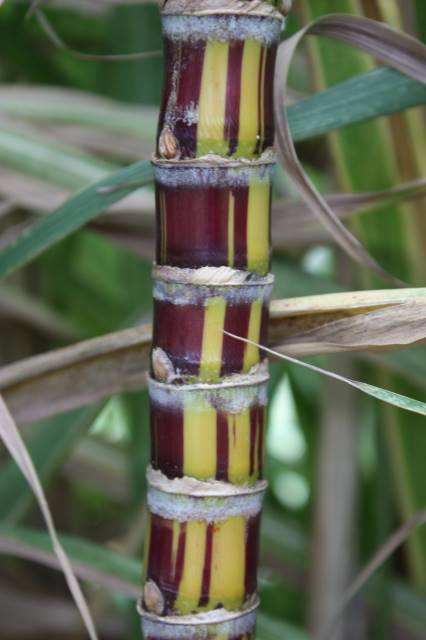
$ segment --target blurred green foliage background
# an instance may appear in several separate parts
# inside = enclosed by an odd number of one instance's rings
[[[261,640],[302,640],[321,625],[348,580],[399,523],[426,504],[425,458],[426,434],[424,418],[388,408],[297,367],[273,363],[267,445],[269,490],[263,523],[260,580],[262,604],[258,635]],[[35,18],[26,21],[27,2],[6,1],[0,10],[0,248],[5,247],[34,218],[53,209],[57,201],[120,167],[151,156],[162,83],[162,58],[122,62],[83,61],[52,45]],[[23,433],[44,484],[57,524],[72,558],[87,570],[86,589],[102,638],[140,638],[140,628],[133,601],[138,589],[144,528],[145,469],[149,455],[148,403],[145,391],[120,396],[24,427]],[[67,237],[7,280],[0,292],[1,366],[150,319],[152,241],[93,225]],[[86,638],[60,573],[45,566],[49,541],[29,491],[16,468],[2,450],[0,465],[0,633],[2,639]],[[425,174],[425,112],[419,107],[400,114],[356,124],[330,134],[302,140],[296,147],[310,176],[322,192],[380,190]],[[406,640],[426,639],[426,532],[419,530],[378,574],[348,612],[339,637]],[[56,32],[74,49],[92,54],[161,50],[161,22],[156,4],[87,0],[57,0],[43,9]],[[291,227],[287,249],[275,248],[276,298],[385,286],[352,264],[323,232],[291,245]],[[352,220],[353,229],[388,271],[416,286],[424,286],[426,234],[424,200],[386,205]],[[350,47],[324,39],[311,39],[298,52],[291,71],[289,100],[293,102],[372,69],[375,62]],[[425,350],[418,347],[374,361],[362,356],[315,357],[312,361],[419,399],[424,397]],[[363,14],[426,37],[426,12],[423,0],[298,0],[286,30],[290,35],[312,18],[332,12]],[[78,101],[87,93],[121,102],[112,126],[93,126]],[[296,196],[286,176],[277,171],[275,196]],[[41,565],[21,559],[38,552]]]

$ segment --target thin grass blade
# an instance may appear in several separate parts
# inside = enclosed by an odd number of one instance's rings
[[[288,119],[293,141],[300,141],[351,125],[394,113],[426,103],[426,87],[412,78],[406,76],[397,70],[386,67],[381,67],[365,73],[360,74],[346,81],[337,84],[288,107]]]
[[[30,422],[86,405],[117,393],[142,389],[145,384],[145,373],[148,369],[151,340],[151,326],[147,324],[138,327],[120,331],[26,359],[0,369],[0,387],[16,420],[22,423]],[[410,346],[426,339],[425,312],[425,289],[407,289],[409,290],[358,292],[274,301],[271,306],[270,345],[299,356],[341,351],[358,350],[363,352]],[[314,328],[310,334],[306,330],[309,326]],[[398,361],[390,363],[398,369]]]
[[[36,498],[48,529],[54,551],[63,572],[73,598],[80,613],[86,629],[91,640],[98,640],[98,638],[92,617],[83,593],[75,575],[69,560],[59,540],[50,510],[42,487],[36,471],[28,452],[11,415],[1,396],[0,398],[0,435],[5,445],[16,462],[31,488]]]
[[[426,47],[412,37],[394,30],[383,24],[362,17],[331,15],[315,20],[279,46],[275,86],[275,103],[278,147],[283,164],[302,196],[341,246],[348,254],[361,265],[368,268],[386,281],[401,284],[399,280],[389,276],[377,262],[363,247],[359,241],[342,223],[315,187],[304,171],[298,159],[292,139],[285,108],[283,87],[287,86],[288,74],[293,55],[300,41],[306,34],[317,34],[335,38],[362,49],[421,83],[426,83]]]
[[[5,276],[32,260],[50,247],[77,230],[99,215],[105,209],[140,187],[150,182],[152,178],[150,162],[140,162],[125,168],[83,190],[54,212],[37,222],[12,244],[0,253],[0,276]]]
[[[315,372],[349,385],[369,395],[386,403],[408,411],[426,416],[426,404],[422,402],[385,389],[347,378],[336,373],[299,360],[290,356],[285,355],[277,351],[263,346],[253,341],[238,336],[227,331],[222,331],[228,336],[243,342],[257,347],[279,359],[298,365]]]

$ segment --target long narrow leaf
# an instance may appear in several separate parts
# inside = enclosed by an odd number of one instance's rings
[[[145,384],[145,374],[149,367],[149,356],[151,341],[151,326],[144,326],[118,332],[94,339],[85,341],[69,347],[31,358],[0,370],[0,389],[4,394],[11,412],[19,423],[28,423],[92,403],[114,394],[127,391],[133,391],[143,388]]]
[[[91,93],[56,87],[44,87],[37,85],[18,85],[0,86],[0,113],[40,123],[84,126],[90,128],[105,129],[112,132],[134,136],[154,142],[158,116],[157,110],[152,107],[139,107],[126,104],[99,96]]]
[[[36,425],[26,441],[26,445],[40,480],[44,485],[64,460],[78,440],[84,435],[93,423],[99,409],[89,408],[53,418],[40,425]],[[32,497],[31,490],[13,460],[3,462],[0,468],[0,520],[3,524],[7,523],[16,522],[23,517],[28,509],[32,504]]]
[[[39,221],[0,254],[0,275],[4,276],[33,259],[45,250],[59,241],[77,230],[100,214],[105,209],[132,192],[136,187],[151,182],[152,174],[150,163],[146,162],[140,162],[125,168],[89,187],[79,193],[54,212]]]
[[[393,406],[426,416],[426,404],[422,402],[385,389],[380,388],[366,383],[350,379],[336,373],[332,372],[283,354],[254,342],[231,333],[227,331],[222,331],[227,335],[237,340],[257,347],[279,359],[298,365],[353,387],[373,397]]]
[[[41,131],[32,124],[1,116],[0,121],[0,164],[6,167],[49,182],[55,185],[72,190],[84,188],[94,182],[102,180],[116,169],[118,165],[100,159],[88,153],[69,144],[60,143],[51,133]]]
[[[289,106],[288,119],[293,141],[300,141],[320,135],[332,130],[404,110],[426,102],[426,87],[394,69],[382,67],[343,82]],[[110,100],[89,93],[54,87],[41,87],[37,85],[14,85],[0,87],[0,113],[23,118],[38,122],[69,124],[105,129],[119,133],[123,133],[152,141],[154,140],[158,115],[156,109],[144,107],[135,107]]]
[[[317,95],[302,100],[288,108],[288,117],[291,134],[294,141],[299,141],[324,134],[330,131],[358,123],[370,120],[380,116],[389,115],[426,102],[426,87],[418,82],[396,70],[382,67],[357,76],[321,92]]]
[[[144,325],[139,327],[117,332],[24,360],[0,369],[0,390],[4,395],[15,418],[22,423],[44,418],[100,400],[113,394],[143,388],[145,384],[145,373],[149,368],[151,337],[151,325]],[[270,344],[298,356],[353,350],[365,351],[413,345],[426,339],[425,306],[425,289],[357,292],[274,301],[271,306]],[[308,332],[307,327],[314,327]]]
[[[341,222],[307,176],[298,159],[291,135],[288,120],[285,111],[283,85],[287,86],[288,74],[292,58],[298,44],[306,34],[319,34],[338,39],[364,50],[419,82],[426,83],[426,47],[408,35],[396,31],[382,24],[361,17],[330,15],[315,20],[279,46],[275,87],[275,102],[278,146],[283,164],[302,196],[341,246],[355,261],[371,270],[384,279],[396,282],[394,278],[390,277]]]
[[[9,411],[2,398],[0,396],[0,435],[5,445],[16,462],[31,488],[37,500],[51,538],[53,548],[65,577],[71,593],[77,606],[91,640],[98,640],[98,638],[92,617],[80,586],[76,578],[69,560],[59,540],[50,510],[42,487],[36,471],[23,441]]]
[[[128,557],[81,539],[65,535],[60,535],[61,542],[67,554],[72,560],[73,569],[79,578],[110,589],[117,590],[135,599],[140,595],[140,563],[137,559]],[[58,560],[52,551],[49,536],[41,531],[25,528],[0,525],[0,552],[31,560],[52,568],[59,569]]]

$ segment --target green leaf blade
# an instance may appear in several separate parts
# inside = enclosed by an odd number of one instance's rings
[[[382,67],[364,74],[358,75],[297,103],[289,107],[288,112],[289,121],[293,140],[299,141],[321,135],[330,131],[397,112],[426,103],[426,87],[397,71],[386,67]]]
[[[108,207],[131,193],[137,188],[151,181],[152,177],[151,165],[147,161],[136,163],[118,171],[102,180],[81,191],[53,213],[40,220],[32,226],[0,254],[0,276],[5,276],[35,258],[48,248],[82,227]]]

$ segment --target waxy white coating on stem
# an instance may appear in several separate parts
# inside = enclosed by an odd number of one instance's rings
[[[183,616],[171,616],[159,617],[144,611],[140,602],[138,606],[139,613],[144,616],[143,625],[143,630],[145,637],[158,637],[162,640],[207,640],[214,635],[230,638],[248,634],[254,629],[256,621],[256,610],[259,605],[259,600],[257,599],[243,610],[236,612],[231,612],[221,608],[213,611]]]
[[[196,305],[205,303],[210,298],[224,297],[228,304],[251,304],[259,299],[268,304],[272,290],[272,285],[264,286],[261,285],[248,287],[242,286],[238,287],[226,287],[213,285],[209,286],[191,286],[187,284],[176,284],[160,282],[155,282],[154,285],[153,295],[155,300],[168,302],[175,305]]]
[[[235,516],[242,516],[248,519],[261,513],[263,497],[267,487],[266,481],[259,481],[255,485],[247,486],[234,485],[216,480],[203,481],[188,477],[178,478],[171,480],[158,471],[148,467],[147,478],[149,486],[147,502],[150,512],[165,519],[174,520],[181,522],[196,520],[211,522],[219,522]]]
[[[183,15],[166,15],[163,19],[163,32],[165,36],[175,41],[202,40],[210,40],[224,42],[250,40],[256,40],[267,46],[278,43],[282,28],[282,20],[272,19],[266,17],[238,15],[209,15],[205,16]]]
[[[210,162],[205,159],[201,160],[174,162],[156,159],[152,160],[155,181],[162,186],[171,187],[212,187],[223,188],[246,187],[254,183],[271,182],[276,163],[275,156],[272,158],[255,161],[225,161],[221,158]]]
[[[239,414],[253,406],[267,406],[267,388],[269,375],[253,375],[249,376],[240,376],[240,382],[236,375],[232,381],[211,385],[206,384],[182,385],[165,384],[149,378],[148,384],[150,397],[152,401],[164,407],[172,407],[177,408],[202,406],[203,403],[208,403],[216,409],[231,414]],[[201,429],[203,425],[199,424]]]

